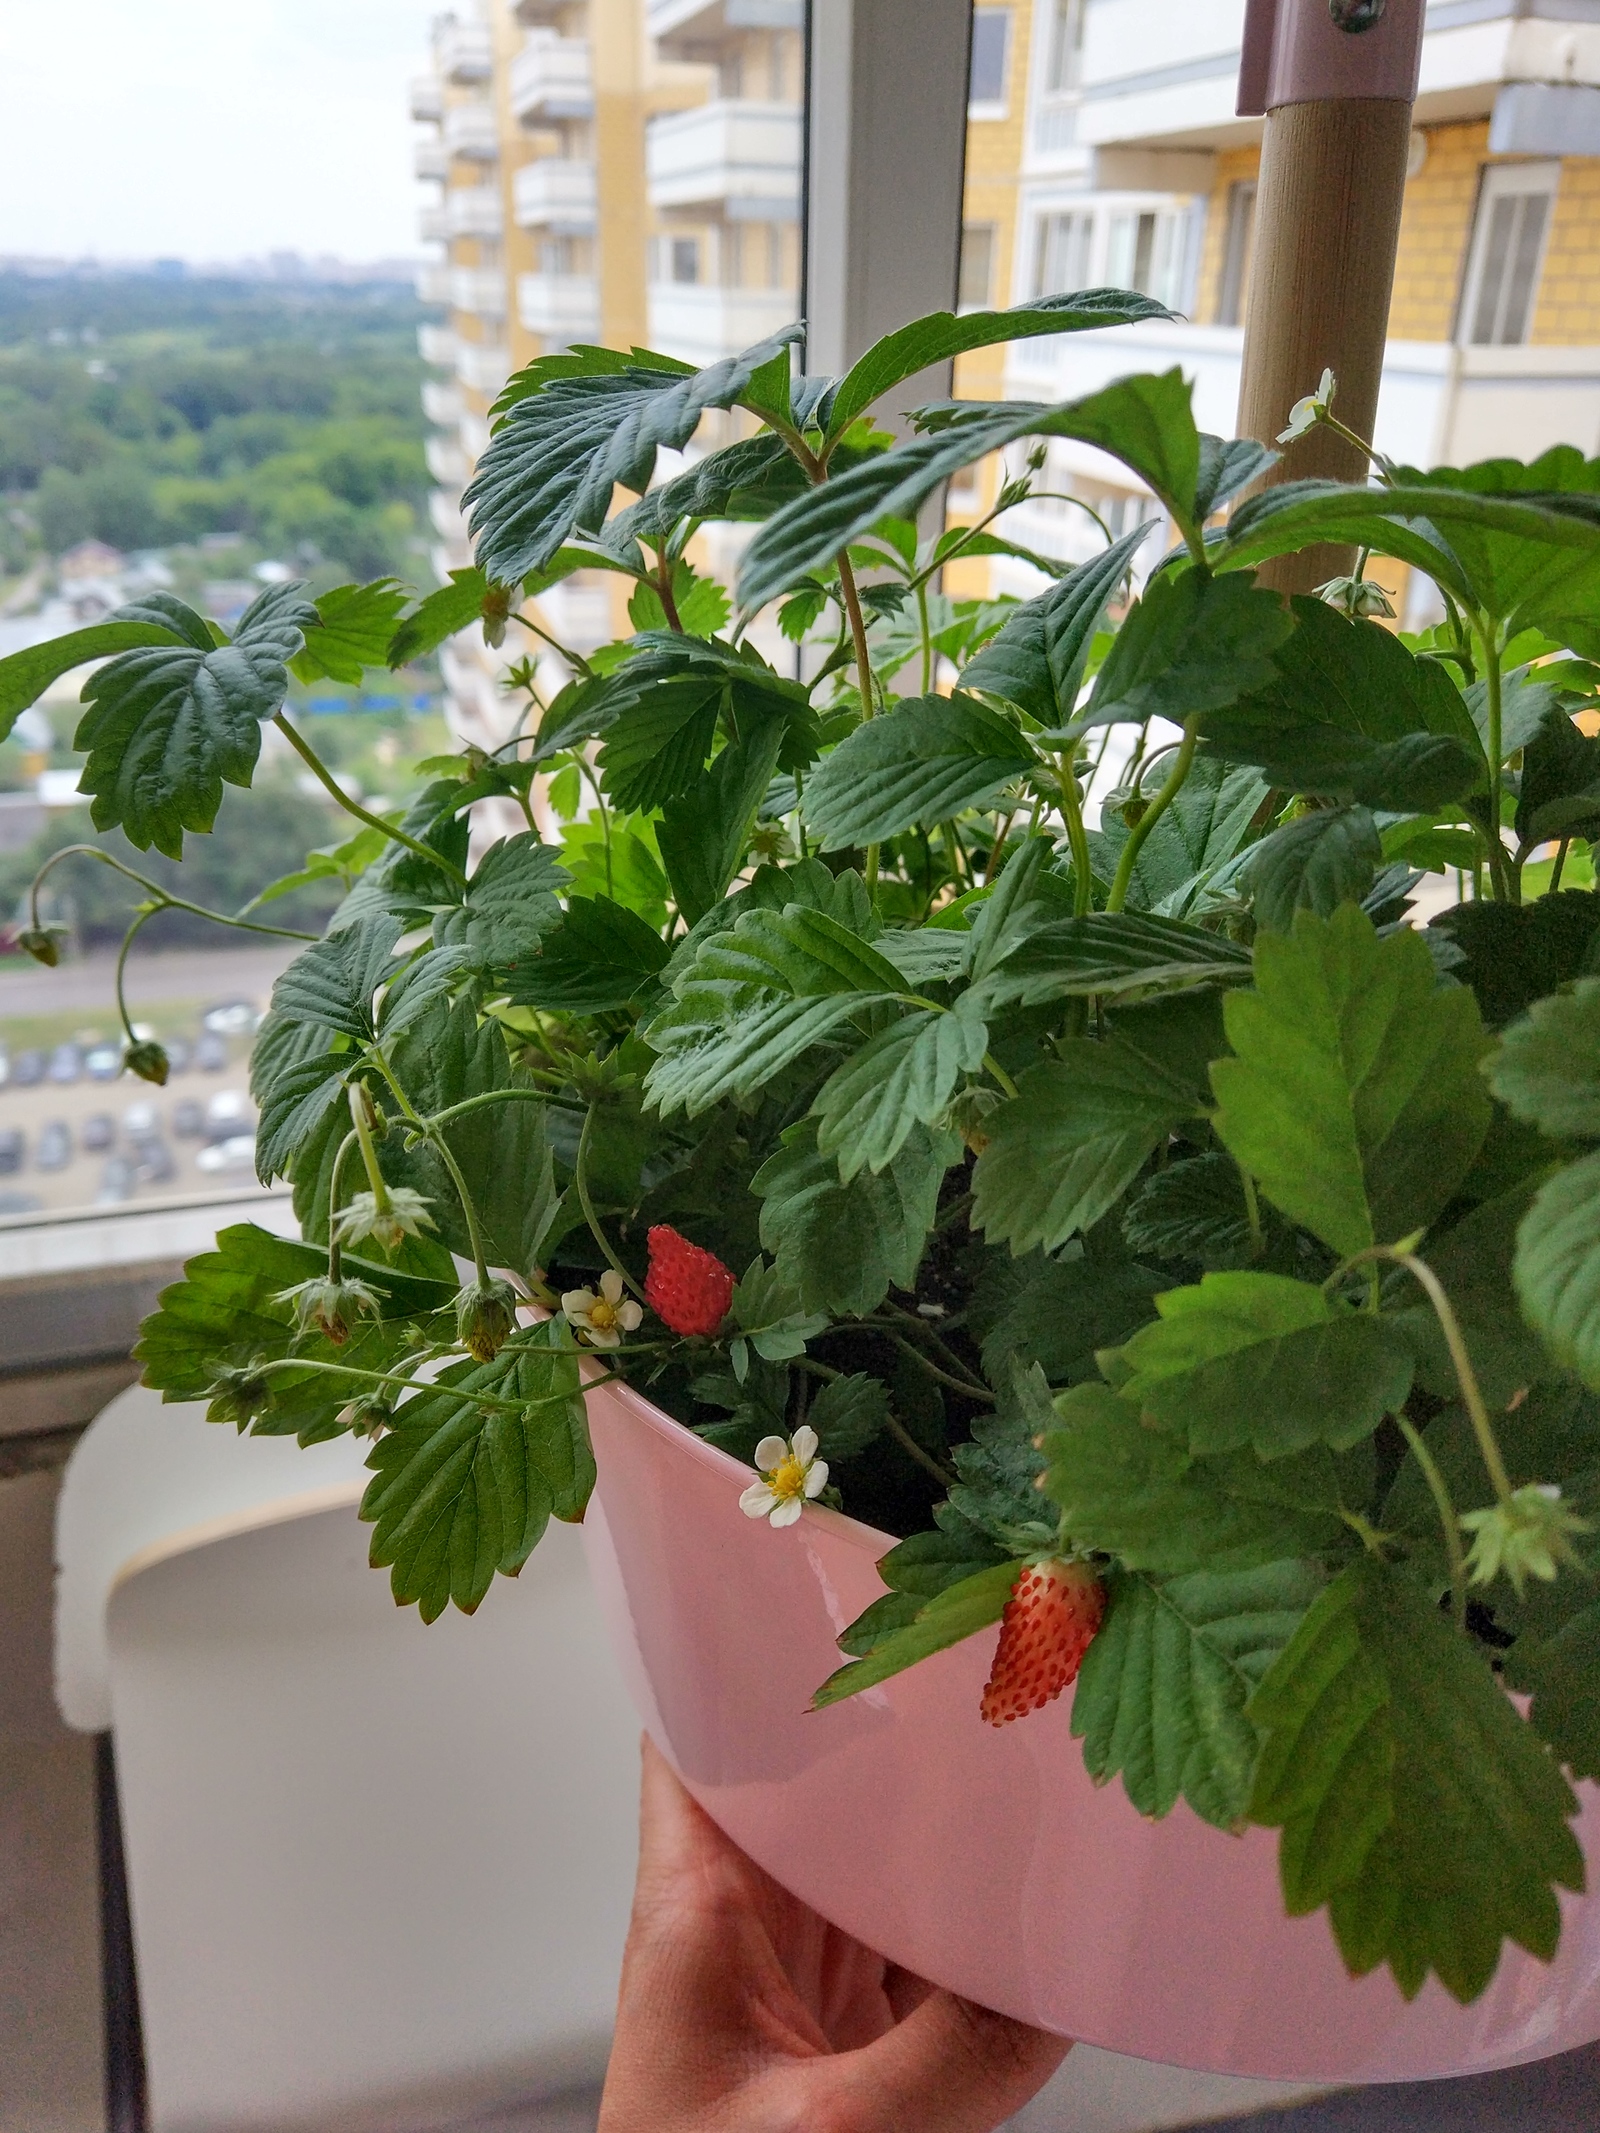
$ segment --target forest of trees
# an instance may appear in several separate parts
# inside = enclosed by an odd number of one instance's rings
[[[299,567],[330,566],[339,576],[417,578],[427,492],[414,297],[401,286],[258,282],[129,274],[43,277],[0,272],[0,578],[93,536],[125,551],[165,547],[231,531]]]

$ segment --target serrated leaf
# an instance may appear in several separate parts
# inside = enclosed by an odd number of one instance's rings
[[[1158,1258],[1191,1258],[1211,1268],[1238,1265],[1251,1249],[1251,1236],[1247,1206],[1238,1167],[1227,1154],[1209,1153],[1167,1167],[1150,1178],[1130,1202],[1123,1220],[1123,1235],[1131,1252]]]
[[[1578,1806],[1555,1764],[1504,1694],[1482,1655],[1395,1569],[1368,1555],[1351,1566],[1320,1596],[1251,1701],[1250,1716],[1264,1736],[1250,1818],[1282,1829],[1279,1867],[1290,1914],[1301,1915],[1327,1903],[1345,1965],[1358,1977],[1387,1961],[1403,1994],[1414,1998],[1430,1971],[1463,2003],[1479,1996],[1493,1975],[1505,1937],[1548,1961],[1560,1935],[1560,1914],[1552,1885],[1583,1889],[1584,1860],[1567,1821]]]
[[[878,1640],[867,1655],[840,1668],[814,1693],[811,1708],[819,1710],[875,1685],[936,1652],[963,1640],[1000,1619],[1023,1564],[1013,1559],[988,1567],[948,1586],[927,1600],[911,1621]]]
[[[561,922],[542,935],[537,948],[522,959],[505,985],[512,1003],[575,1013],[592,1013],[625,1006],[667,963],[669,951],[659,935],[633,912],[606,896],[571,896]]]
[[[1055,920],[1032,931],[1005,955],[975,990],[982,1005],[1036,1005],[1067,996],[1113,995],[1134,990],[1184,987],[1241,981],[1251,968],[1249,951],[1218,934],[1148,913],[1094,913]]]
[[[1461,903],[1439,915],[1428,930],[1442,934],[1464,957],[1455,974],[1475,992],[1486,1025],[1501,1028],[1544,996],[1584,974],[1600,923],[1600,902],[1591,891],[1562,890],[1520,905],[1483,900]]]
[[[976,1072],[983,1064],[988,1038],[986,1026],[962,1006],[952,1013],[913,1012],[872,1038],[828,1078],[815,1101],[818,1151],[835,1159],[846,1182],[864,1167],[879,1172],[894,1158],[915,1124],[931,1124],[946,1108],[963,1074]]]
[[[1119,1345],[1154,1314],[1153,1295],[1163,1284],[1162,1276],[1126,1260],[1072,1256],[1070,1252],[1056,1259],[1037,1253],[1008,1269],[1019,1284],[1013,1297],[981,1334],[984,1374],[993,1385],[1009,1386],[1014,1364],[1038,1364],[1050,1386],[1070,1385],[1097,1375],[1096,1351]]]
[[[1319,1447],[1264,1464],[1247,1451],[1201,1459],[1192,1457],[1176,1439],[1144,1425],[1137,1407],[1102,1383],[1083,1383],[1056,1397],[1059,1426],[1045,1436],[1045,1487],[1074,1546],[1111,1553],[1129,1568],[1164,1575],[1251,1569],[1291,1556],[1326,1554],[1346,1537],[1336,1465],[1326,1448]]]
[[[232,643],[200,649],[187,643],[125,652],[98,670],[83,687],[86,712],[74,735],[74,747],[89,754],[78,787],[91,797],[91,815],[98,829],[121,827],[133,846],[182,858],[183,831],[209,831],[221,802],[223,782],[248,787],[260,750],[260,723],[281,708],[288,685],[287,661],[299,650],[316,615],[298,582],[269,588],[247,609]]]
[[[1146,522],[1067,575],[1043,594],[1017,608],[995,637],[961,670],[961,689],[1002,698],[1048,727],[1065,726],[1072,717],[1092,641],[1139,545],[1154,528]]]
[[[911,1288],[934,1217],[944,1173],[961,1149],[955,1137],[915,1128],[883,1172],[860,1171],[847,1185],[840,1179],[836,1164],[816,1151],[815,1122],[807,1119],[785,1132],[782,1148],[757,1170],[750,1187],[762,1202],[760,1233],[763,1246],[774,1255],[779,1274],[798,1294],[804,1309],[839,1316],[864,1316],[882,1301],[890,1287]]]
[[[858,1457],[881,1435],[888,1412],[888,1390],[880,1379],[865,1373],[853,1373],[827,1382],[812,1398],[805,1418],[818,1436],[820,1456],[833,1465]]]
[[[523,965],[532,958],[563,916],[557,893],[571,881],[554,848],[543,843],[536,832],[523,832],[492,844],[474,868],[463,902],[439,914],[434,923],[434,941],[441,948],[461,949],[467,966],[485,972],[493,970],[497,986],[513,986]]]
[[[480,619],[490,583],[480,568],[451,570],[445,585],[429,595],[398,625],[387,648],[387,663],[392,669],[401,667],[427,655],[452,636]]]
[[[1514,824],[1519,843],[1526,849],[1552,837],[1581,835],[1592,840],[1600,826],[1600,739],[1582,734],[1564,708],[1552,708],[1523,745],[1523,764]]]
[[[142,647],[164,646],[186,641],[176,628],[159,619],[134,620],[123,611],[124,619],[114,616],[92,626],[55,637],[42,644],[27,647],[0,660],[0,740],[10,733],[18,715],[46,691],[52,682],[79,666]]]
[[[774,1267],[765,1266],[758,1257],[734,1289],[731,1307],[732,1320],[756,1354],[766,1361],[781,1362],[803,1354],[808,1342],[824,1329],[828,1322],[825,1313],[803,1311],[798,1295]]]
[[[1167,1289],[1156,1297],[1157,1320],[1136,1333],[1118,1354],[1118,1393],[1185,1440],[1198,1457],[1250,1447],[1268,1461],[1320,1442],[1342,1450],[1362,1440],[1403,1403],[1412,1379],[1408,1346],[1382,1318],[1330,1298],[1319,1287],[1270,1273],[1227,1271],[1207,1274],[1197,1286]]]
[[[1219,1106],[1214,1123],[1221,1139],[1276,1206],[1343,1256],[1400,1238],[1425,1225],[1444,1207],[1483,1143],[1490,1107],[1477,1066],[1484,1044],[1474,1001],[1466,989],[1436,990],[1432,961],[1420,936],[1405,930],[1380,939],[1363,911],[1344,904],[1326,922],[1301,912],[1291,935],[1261,935],[1255,947],[1256,989],[1227,995],[1223,1014],[1234,1057],[1214,1062],[1210,1075]]]
[[[1600,1153],[1566,1167],[1541,1187],[1519,1228],[1513,1268],[1517,1294],[1529,1323],[1540,1333],[1550,1354],[1593,1386],[1600,1386]]]
[[[1102,1043],[1079,1038],[1060,1041],[1057,1059],[1032,1066],[1018,1079],[1018,1097],[1000,1106],[985,1123],[990,1137],[974,1169],[973,1223],[993,1242],[1006,1242],[1017,1255],[1038,1245],[1050,1251],[1078,1231],[1092,1226],[1119,1198],[1157,1146],[1199,1107],[1197,1097],[1176,1078],[1155,1072],[1150,1062],[1117,1039]]]
[[[825,850],[880,841],[917,824],[930,827],[984,801],[1033,766],[1035,753],[1014,724],[971,697],[918,696],[861,725],[824,760],[807,783],[801,811]]]
[[[1127,1571],[1112,1577],[1106,1616],[1086,1655],[1073,1700],[1072,1731],[1083,1740],[1086,1768],[1100,1783],[1120,1773],[1130,1802],[1146,1816],[1165,1816],[1182,1796],[1199,1816],[1224,1829],[1236,1829],[1245,1820],[1260,1738],[1246,1713],[1250,1696],[1297,1629],[1321,1582],[1314,1568],[1296,1561],[1281,1561],[1248,1571],[1202,1572],[1162,1581]]]
[[[402,923],[393,913],[380,913],[325,938],[302,952],[277,980],[272,992],[271,1013],[287,1022],[301,1023],[345,1035],[360,1043],[372,1041],[376,1030],[374,994],[393,974],[393,951]]]
[[[1592,1599],[1545,1638],[1519,1637],[1505,1658],[1506,1675],[1511,1687],[1531,1696],[1529,1721],[1575,1778],[1600,1779],[1600,1698],[1595,1689],[1600,1677],[1600,1599]]]
[[[1271,832],[1252,852],[1245,875],[1259,926],[1287,934],[1301,910],[1326,919],[1342,904],[1359,902],[1371,887],[1384,855],[1376,825],[1368,807],[1354,805],[1308,813]]]
[[[315,622],[305,625],[305,646],[290,662],[291,671],[304,683],[324,677],[358,687],[367,668],[388,665],[389,648],[408,595],[396,579],[384,578],[363,585],[346,584],[316,597]]]
[[[1254,770],[1233,767],[1202,754],[1193,763],[1184,785],[1147,835],[1136,860],[1129,886],[1129,907],[1178,918],[1194,908],[1213,877],[1222,873],[1246,845],[1268,789]],[[1131,832],[1119,817],[1111,813],[1089,837],[1095,868],[1109,882]]]
[[[1490,1407],[1500,1409],[1521,1388],[1550,1373],[1551,1365],[1543,1346],[1519,1310],[1512,1278],[1517,1232],[1534,1196],[1535,1183],[1525,1182],[1475,1208],[1440,1236],[1427,1238],[1422,1254],[1444,1287],[1463,1334],[1473,1368]],[[1392,1312],[1392,1320],[1411,1346],[1420,1383],[1437,1398],[1457,1399],[1460,1384],[1436,1312],[1403,1271],[1395,1273],[1390,1301],[1410,1305]]]
[[[665,802],[656,838],[675,899],[687,924],[694,925],[719,902],[745,860],[760,804],[768,789],[785,741],[781,719],[751,720],[738,741],[724,748],[694,783]]]
[[[1123,624],[1101,669],[1088,705],[1074,723],[1082,729],[1122,721],[1141,723],[1159,715],[1177,723],[1229,704],[1263,686],[1274,674],[1270,655],[1287,639],[1294,625],[1278,597],[1237,574],[1214,577],[1192,570],[1157,574]]]
[[[1554,1139],[1600,1137],[1600,978],[1583,978],[1568,991],[1535,1002],[1524,1019],[1507,1030],[1486,1069],[1490,1087],[1512,1112]]]

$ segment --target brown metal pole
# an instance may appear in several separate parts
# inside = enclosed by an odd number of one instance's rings
[[[1369,469],[1364,455],[1323,425],[1287,446],[1276,445],[1296,400],[1315,392],[1325,369],[1336,376],[1338,418],[1365,440],[1372,439],[1381,378],[1421,36],[1422,0],[1389,0],[1378,7],[1346,0],[1251,0],[1240,89],[1240,109],[1264,112],[1265,122],[1238,414],[1238,433],[1272,445],[1282,454],[1267,483],[1319,476],[1361,482]],[[1285,593],[1304,593],[1353,567],[1354,550],[1325,544],[1267,564],[1261,581]]]

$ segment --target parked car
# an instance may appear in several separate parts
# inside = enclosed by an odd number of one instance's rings
[[[116,1078],[121,1071],[122,1057],[120,1046],[109,1043],[100,1043],[88,1048],[83,1057],[83,1066],[90,1079],[98,1081],[108,1081]]]
[[[123,1115],[123,1127],[129,1139],[136,1142],[143,1138],[159,1133],[160,1127],[160,1114],[155,1104],[145,1101],[140,1101],[128,1106]]]
[[[149,1185],[163,1185],[171,1182],[177,1175],[177,1164],[168,1143],[157,1133],[139,1141],[136,1153],[137,1175],[139,1183]]]
[[[114,1204],[132,1199],[137,1181],[134,1162],[129,1156],[118,1154],[110,1156],[104,1168],[100,1187],[96,1196],[97,1204]]]
[[[9,1048],[0,1040],[0,1086],[4,1086],[11,1078],[11,1065],[9,1053]]]
[[[107,1152],[114,1146],[117,1132],[116,1123],[112,1116],[106,1113],[96,1113],[88,1116],[81,1124],[79,1135],[80,1146],[85,1153],[98,1154]]]
[[[46,1076],[50,1082],[63,1085],[72,1085],[80,1079],[83,1069],[83,1051],[76,1042],[68,1041],[56,1046],[50,1055]]]
[[[174,1037],[164,1041],[168,1057],[169,1075],[181,1073],[188,1069],[192,1061],[192,1048],[188,1041],[181,1038]]]
[[[253,1169],[255,1157],[255,1136],[251,1133],[235,1135],[227,1139],[209,1144],[199,1152],[196,1158],[197,1168],[209,1175]]]
[[[196,1041],[194,1052],[194,1064],[203,1072],[215,1072],[224,1070],[228,1064],[228,1047],[225,1039],[214,1032],[204,1030]]]
[[[22,1168],[26,1150],[24,1133],[19,1128],[11,1127],[0,1130],[0,1175],[13,1175]]]
[[[40,1211],[45,1204],[37,1194],[18,1190],[0,1191],[0,1215],[13,1215]]]
[[[254,1002],[237,999],[217,1004],[206,1010],[202,1017],[202,1030],[222,1036],[237,1036],[253,1034],[258,1019]]]
[[[36,1086],[44,1080],[46,1068],[46,1057],[43,1051],[36,1048],[25,1048],[17,1053],[12,1062],[11,1080],[17,1085],[25,1087]]]
[[[55,1119],[47,1122],[40,1131],[35,1149],[34,1160],[36,1168],[49,1172],[62,1170],[70,1164],[74,1151],[73,1138],[70,1126],[65,1120]]]
[[[205,1107],[205,1137],[214,1142],[225,1140],[253,1128],[255,1114],[247,1096],[241,1091],[230,1089],[217,1092]]]
[[[171,1130],[174,1137],[183,1140],[203,1138],[205,1133],[205,1108],[198,1101],[191,1099],[182,1099],[175,1104],[171,1116]]]

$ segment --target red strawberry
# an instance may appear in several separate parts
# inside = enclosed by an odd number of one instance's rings
[[[670,1226],[658,1225],[648,1231],[649,1266],[644,1289],[645,1301],[672,1331],[681,1335],[711,1335],[719,1330],[731,1306],[735,1276],[715,1255],[692,1243]]]
[[[1025,1567],[1013,1588],[1003,1616],[999,1641],[979,1710],[983,1721],[998,1726],[1042,1708],[1076,1679],[1082,1660],[1105,1615],[1105,1590],[1085,1564],[1053,1559]]]

